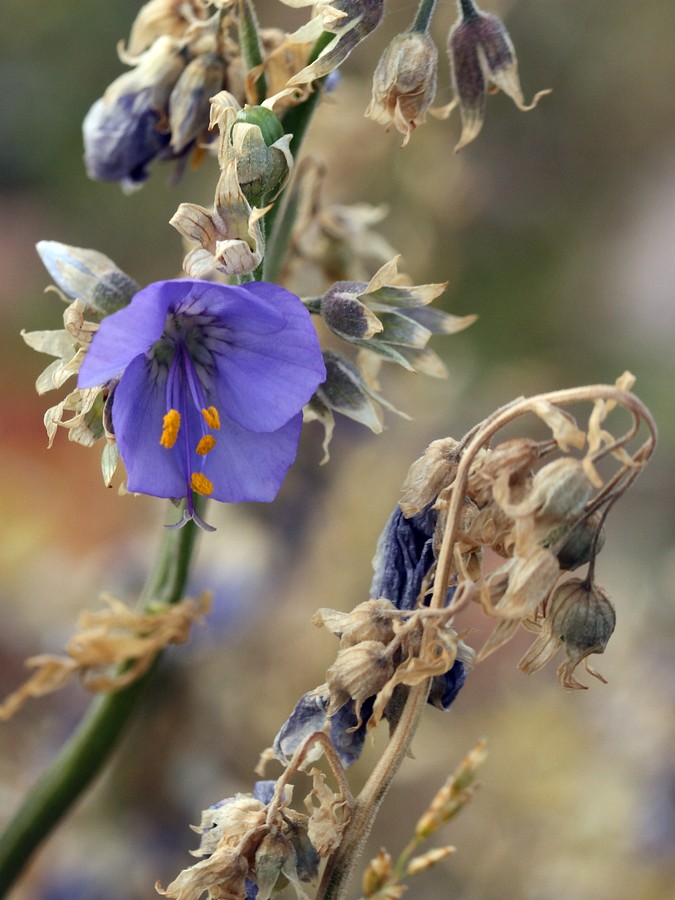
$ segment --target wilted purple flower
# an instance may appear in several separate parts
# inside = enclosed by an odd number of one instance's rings
[[[324,729],[329,701],[328,686],[322,686],[302,696],[274,740],[273,749],[278,758],[286,763],[290,760],[297,748],[312,734]],[[350,700],[330,718],[329,737],[344,767],[348,767],[358,759],[362,751],[366,735],[366,722],[372,710],[372,701],[368,701],[361,710],[362,723],[360,724],[354,712],[353,701]]]
[[[169,144],[171,136],[169,132],[159,132],[160,113],[152,107],[152,90],[148,88],[136,94],[124,94],[116,99],[114,103],[108,104],[101,98],[90,108],[83,122],[83,134],[85,149],[85,164],[89,178],[102,181],[118,181],[128,190],[148,179],[147,164],[157,157]]]
[[[80,369],[78,387],[98,386],[120,378],[114,390],[112,425],[126,471],[128,491],[170,498],[186,497],[187,505],[180,525],[192,517],[203,526],[193,507],[193,492],[226,502],[269,501],[275,497],[296,454],[302,420],[301,410],[325,375],[318,339],[309,315],[299,298],[276,285],[260,282],[228,286],[197,280],[186,279],[153,283],[137,293],[127,307],[103,319]]]
[[[171,135],[167,120],[167,110],[170,94],[185,66],[181,43],[163,35],[137,61],[136,67],[117,78],[108,88],[103,96],[92,105],[83,122],[84,157],[88,176],[96,180],[117,181],[128,191],[147,179],[146,165],[161,154],[172,155],[168,147]]]
[[[406,518],[397,504],[379,538],[375,557],[373,561],[374,575],[370,590],[370,598],[387,598],[398,608],[404,610],[415,609],[424,580],[435,561],[433,543],[437,516],[431,505],[419,514]],[[439,708],[447,711],[465,682],[466,668],[463,660],[458,657],[449,671],[433,679],[428,702]],[[454,592],[451,587],[448,592],[448,601]]]

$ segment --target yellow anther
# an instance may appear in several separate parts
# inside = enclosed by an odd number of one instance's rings
[[[215,438],[212,435],[208,434],[201,438],[196,448],[196,452],[198,455],[205,456],[211,451],[216,444]]]
[[[215,430],[220,430],[220,419],[218,411],[215,407],[211,406],[206,409],[202,409],[202,413],[205,420],[209,427]]]
[[[161,446],[170,449],[175,445],[178,435],[180,427],[181,419],[180,413],[175,409],[171,409],[164,415],[163,422],[163,428],[160,440]]]
[[[213,492],[214,488],[213,483],[205,476],[201,473],[192,473],[191,478],[191,485],[193,490],[198,494],[208,496]]]

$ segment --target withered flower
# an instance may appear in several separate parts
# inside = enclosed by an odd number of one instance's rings
[[[427,345],[433,333],[453,334],[474,323],[476,316],[459,317],[428,307],[445,289],[448,283],[410,285],[406,276],[398,272],[399,257],[397,256],[378,270],[368,283],[358,282],[337,282],[317,301],[308,301],[309,310],[319,312],[328,327],[342,339],[359,348],[370,351],[385,360],[397,363],[408,370],[435,377],[445,377],[447,370],[437,355]]]
[[[477,137],[483,125],[486,97],[492,84],[510,97],[519,109],[526,111],[534,108],[541,97],[551,92],[547,89],[537,93],[530,104],[525,104],[518,75],[515,49],[501,20],[495,15],[482,12],[472,0],[458,0],[462,18],[452,27],[448,37],[448,47],[453,85],[455,92],[455,103],[459,104],[463,127],[461,137],[454,151],[459,150]]]
[[[310,21],[289,37],[289,41],[296,43],[315,41],[324,33],[335,35],[326,45],[315,60],[304,68],[289,80],[288,85],[301,85],[323,77],[340,66],[356,46],[371,34],[381,22],[384,14],[384,0],[319,0],[282,0],[287,6],[296,7],[315,6],[315,15]]]
[[[422,31],[409,31],[396,36],[387,48],[378,63],[373,76],[372,98],[365,115],[389,129],[393,125],[404,137],[402,146],[406,145],[414,129],[425,122],[427,112],[435,96],[437,77],[437,49],[429,35]]]
[[[590,674],[604,682],[604,678],[588,664],[587,657],[592,654],[603,653],[614,629],[616,618],[614,607],[605,590],[597,584],[575,578],[568,581],[558,587],[552,596],[540,635],[520,661],[519,668],[528,673],[537,671],[553,657],[560,647],[564,645],[567,658],[558,668],[558,675],[562,685],[569,690],[588,689],[585,685],[575,678],[574,671],[582,661]]]
[[[259,207],[272,201],[280,192],[290,175],[293,163],[289,148],[291,134],[284,135],[279,122],[272,110],[276,97],[266,100],[261,107],[241,109],[237,99],[226,90],[211,98],[211,128],[218,126],[220,133],[218,154],[221,173],[216,189],[213,207],[209,209],[190,203],[181,203],[170,222],[188,241],[197,245],[184,259],[183,268],[190,277],[200,278],[208,276],[215,269],[226,275],[240,275],[253,271],[264,258],[264,238],[260,221],[266,210]]]

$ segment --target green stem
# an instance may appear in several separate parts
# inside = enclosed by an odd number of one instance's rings
[[[273,282],[277,281],[294,221],[296,209],[295,204],[284,203],[288,190],[277,200],[265,219],[268,237],[263,273],[264,280]],[[321,95],[320,89],[324,79],[314,81],[312,91],[303,103],[289,109],[282,118],[284,133],[293,135],[290,147],[294,160],[298,158],[303,141]],[[335,35],[329,32],[322,32],[308,57],[307,64],[315,61],[325,47],[334,39]]]
[[[246,72],[261,65],[263,61],[263,55],[260,43],[258,22],[254,8],[250,0],[239,0],[239,23],[240,45]],[[255,82],[256,101],[259,105],[265,100],[267,91],[267,82],[263,72]]]
[[[150,669],[134,683],[118,691],[104,694],[93,700],[81,723],[50,767],[33,787],[0,839],[0,897],[4,897],[38,846],[47,836],[96,776],[112,752],[126,724],[131,717],[145,688],[158,664],[159,653]],[[177,602],[182,598],[199,529],[190,521],[180,530],[165,530],[156,561],[149,575],[140,597],[140,607],[146,610]]]
[[[421,0],[416,16],[410,28],[410,32],[418,32],[425,33],[428,31],[431,20],[436,4],[436,0]]]

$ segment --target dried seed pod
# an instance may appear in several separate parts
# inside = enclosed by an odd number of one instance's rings
[[[423,511],[454,478],[457,469],[458,459],[454,452],[458,442],[450,437],[434,441],[428,446],[423,455],[411,465],[402,487],[402,496],[399,503],[404,515],[408,518]]]
[[[355,700],[355,713],[360,723],[360,711],[365,700],[377,694],[394,673],[394,665],[385,645],[381,641],[368,640],[339,651],[335,663],[327,670],[327,680],[331,698],[327,714],[332,715],[351,699]]]
[[[605,542],[605,530],[602,524],[602,514],[599,510],[569,530],[564,526],[554,531],[545,542],[546,546],[551,548],[556,554],[561,570],[572,571],[590,562],[593,555],[599,553]]]
[[[396,613],[395,607],[390,600],[383,598],[370,600],[360,604],[348,613],[325,608],[318,610],[312,618],[313,624],[326,627],[330,631],[341,639],[341,647],[347,647],[368,640],[379,641],[386,644],[394,637],[394,631],[393,624]]]
[[[577,656],[578,660],[590,654],[603,652],[615,627],[616,616],[614,608],[606,592],[598,585],[579,579],[571,579],[560,586],[553,594],[549,613],[552,631],[566,646],[568,654]]]
[[[533,480],[532,487],[526,504],[540,519],[551,519],[558,522],[570,522],[581,514],[592,493],[593,489],[580,461],[565,456],[548,464],[538,471]]]
[[[429,34],[419,31],[410,31],[396,36],[387,48],[378,63],[373,76],[372,99],[365,115],[388,128],[393,124],[400,133],[404,135],[403,146],[407,144],[413,130],[425,121],[427,112],[435,96],[437,79],[437,50]]]

